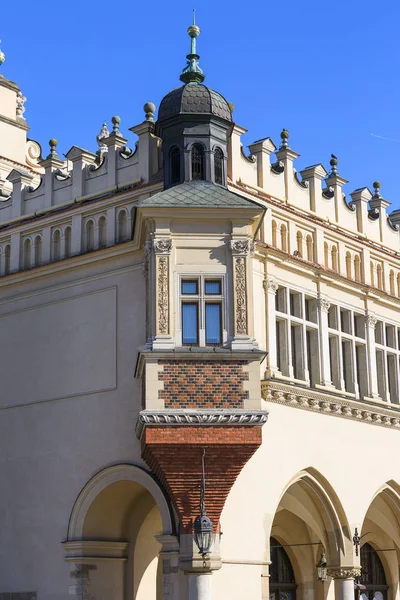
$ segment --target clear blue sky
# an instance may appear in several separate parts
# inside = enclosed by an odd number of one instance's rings
[[[234,120],[249,131],[243,139],[245,145],[268,135],[277,143],[283,126],[290,130],[290,146],[302,155],[295,163],[298,170],[320,161],[328,169],[331,151],[339,157],[339,173],[347,179],[346,193],[380,179],[382,195],[392,203],[392,208],[400,208],[400,197],[398,180],[400,144],[400,46],[398,39],[400,4],[397,0],[338,0],[331,2],[312,0],[278,2],[233,0],[227,1],[196,0],[197,22],[201,29],[198,45],[201,65],[206,75],[206,84],[220,92],[235,105]],[[193,3],[182,0],[140,2],[133,0],[122,2],[29,2],[4,2],[1,9],[0,35],[7,58],[1,73],[19,84],[27,98],[25,115],[31,128],[30,136],[40,142],[47,153],[47,140],[55,136],[59,141],[59,154],[65,153],[73,144],[96,151],[95,138],[103,122],[118,114],[121,118],[121,130],[133,146],[135,138],[127,129],[143,120],[143,103],[151,100],[158,106],[163,96],[180,83],[178,78],[189,50],[189,40],[186,30],[191,21]]]

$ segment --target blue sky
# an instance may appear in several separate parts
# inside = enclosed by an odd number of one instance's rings
[[[245,145],[268,135],[278,144],[281,128],[290,129],[290,146],[301,155],[294,165],[298,170],[320,162],[328,169],[331,151],[339,157],[339,173],[348,180],[345,193],[380,180],[382,195],[392,203],[392,208],[400,208],[400,194],[398,190],[398,157],[400,150],[400,46],[398,42],[400,3],[396,0],[340,0],[325,2],[313,0],[277,2],[232,0],[228,1],[197,0],[195,4],[201,34],[198,40],[200,63],[206,75],[206,84],[219,91],[235,105],[234,120],[249,131],[242,139]],[[1,10],[0,35],[7,58],[1,73],[19,84],[27,98],[25,115],[31,128],[30,136],[40,142],[47,153],[47,140],[55,136],[59,141],[59,154],[65,153],[74,144],[96,151],[95,138],[104,119],[109,123],[113,115],[121,116],[121,130],[133,145],[136,137],[127,130],[144,119],[143,104],[151,100],[158,106],[163,96],[180,83],[178,78],[189,50],[189,40],[186,30],[191,21],[193,4],[183,0],[140,2],[136,0],[114,3],[104,1],[57,3],[46,1],[35,3],[24,1],[18,3],[4,2]]]

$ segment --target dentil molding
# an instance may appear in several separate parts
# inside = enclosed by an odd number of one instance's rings
[[[372,424],[391,428],[400,429],[400,411],[388,405],[388,407],[368,404],[360,400],[352,400],[346,399],[335,393],[330,394],[322,390],[297,388],[291,385],[281,383],[276,380],[270,379],[261,382],[261,386],[262,396],[266,401],[294,407],[301,409]]]

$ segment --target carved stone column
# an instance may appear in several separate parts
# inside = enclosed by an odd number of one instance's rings
[[[179,543],[177,537],[172,535],[158,535],[155,536],[157,540],[162,546],[162,548],[159,555],[162,560],[163,583],[162,586],[162,600],[173,600],[179,597]]]
[[[332,387],[331,372],[330,365],[328,323],[328,314],[330,306],[330,302],[325,298],[319,297],[317,302],[318,310],[319,334],[320,357],[321,371],[321,385]]]
[[[376,399],[380,399],[378,390],[377,369],[375,341],[375,327],[378,319],[372,314],[367,314],[365,317],[366,330],[367,348],[368,377],[369,397]]]
[[[278,362],[276,336],[276,294],[279,286],[275,279],[269,276],[263,280],[263,286],[265,294],[266,316],[266,339],[268,352],[267,359],[267,364],[266,377],[274,377],[275,373],[279,371],[278,366]]]
[[[230,244],[233,260],[233,296],[234,334],[232,344],[232,349],[245,350],[254,348],[254,340],[251,336],[249,323],[250,319],[249,310],[248,264],[249,256],[252,250],[252,245],[251,240],[247,239],[231,240]]]
[[[153,344],[153,349],[169,349],[174,346],[170,328],[170,257],[172,246],[172,240],[169,238],[162,238],[153,240],[153,248],[155,256],[155,294],[156,298],[155,305],[155,337]]]
[[[360,575],[360,568],[354,567],[337,568],[328,569],[327,574],[334,579],[335,593],[335,600],[354,600],[354,579]]]

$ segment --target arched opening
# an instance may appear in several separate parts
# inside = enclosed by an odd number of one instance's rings
[[[288,555],[284,548],[275,538],[271,537],[270,540],[270,560],[271,562],[269,570],[270,600],[295,600],[296,592],[296,585],[294,571]]]
[[[296,235],[297,244],[297,248],[298,256],[302,257],[303,255],[303,237],[301,232],[299,230]]]
[[[397,294],[400,298],[400,273],[398,273],[397,278]]]
[[[52,255],[53,261],[58,261],[60,260],[61,252],[61,236],[60,229],[59,231],[58,229],[54,231],[53,236],[53,253]]]
[[[121,210],[118,215],[117,224],[117,238],[118,242],[122,242],[126,240],[126,238],[127,232],[126,234],[127,226],[127,217],[126,212],[125,210]]]
[[[287,229],[285,225],[283,224],[282,224],[280,229],[281,237],[281,247],[282,251],[287,252]]]
[[[192,180],[205,180],[204,167],[204,151],[203,147],[199,144],[194,144],[191,151],[191,162]]]
[[[94,249],[94,225],[93,220],[90,219],[86,224],[86,251],[93,251]]]
[[[99,220],[98,226],[99,230],[99,248],[103,248],[106,247],[107,240],[106,229],[106,217],[102,215]]]
[[[170,174],[171,184],[173,185],[177,184],[181,182],[181,153],[179,148],[176,146],[171,149],[170,154]]]
[[[352,277],[352,263],[351,254],[348,250],[346,253],[346,274],[347,278],[351,279]]]
[[[95,568],[90,571],[90,581],[88,585],[88,594],[98,600],[162,600],[162,559],[159,555],[162,548],[163,535],[167,536],[169,544],[173,535],[170,509],[160,488],[151,476],[144,470],[133,465],[116,465],[97,474],[83,489],[76,501],[69,522],[68,539],[64,546],[67,561],[71,552],[80,559],[73,562],[85,562],[85,557],[90,556],[90,562]]]
[[[326,242],[324,242],[324,261],[325,267],[329,267],[329,250],[328,243]]]
[[[34,263],[35,267],[36,267],[42,264],[42,240],[40,235],[39,235],[35,237],[34,246]]]
[[[395,277],[394,272],[395,271],[391,270],[389,276],[390,290],[390,294],[395,295]]]
[[[338,253],[336,245],[333,245],[332,248],[331,253],[332,269],[337,272],[338,270]]]
[[[359,583],[361,587],[361,600],[386,600],[388,587],[387,585],[385,573],[383,565],[378,553],[369,543],[365,543],[361,548],[360,554],[361,572]]]
[[[313,262],[313,242],[311,234],[308,234],[306,239],[307,251],[307,260],[311,262]]]
[[[361,600],[386,600],[395,597],[394,592],[399,583],[400,549],[400,486],[393,481],[387,481],[372,500],[366,512],[360,535],[363,545],[360,551],[361,570],[360,585],[367,589],[360,589]],[[392,593],[388,594],[389,589]]]
[[[224,169],[223,170],[224,164],[224,155],[221,149],[217,147],[214,153],[214,175],[215,183],[221,185],[223,185]]]
[[[8,243],[5,247],[4,254],[4,274],[6,275],[10,274],[10,257],[11,253],[10,250],[10,246]]]
[[[31,243],[30,239],[26,239],[24,242],[23,253],[23,269],[29,269],[31,266]]]
[[[375,285],[375,267],[373,262],[371,260],[370,267],[370,272],[371,286],[374,287]]]
[[[273,220],[272,223],[272,244],[276,249],[277,245],[277,225],[276,221]]]
[[[71,238],[71,228],[72,227],[68,226],[65,228],[64,235],[65,255],[65,257],[70,257],[72,253]]]
[[[345,564],[353,554],[352,536],[347,518],[335,491],[326,479],[316,470],[310,467],[297,474],[286,487],[278,503],[270,532],[272,545],[277,545],[279,555],[274,559],[277,565],[281,561],[281,569],[287,582],[290,598],[294,598],[295,584],[299,586],[301,598],[319,597],[320,584],[316,570],[316,565],[324,551],[328,564],[335,565]],[[270,581],[270,594],[274,596],[273,600],[283,600],[282,594],[278,597],[275,593],[276,588],[271,587],[272,581]],[[290,562],[292,572],[290,571],[286,557],[279,548],[281,544]],[[276,574],[270,566],[270,576],[276,578]],[[273,548],[270,548],[272,564],[274,561]]]
[[[357,282],[361,282],[361,267],[360,258],[357,254],[354,259],[354,265],[355,279]]]

